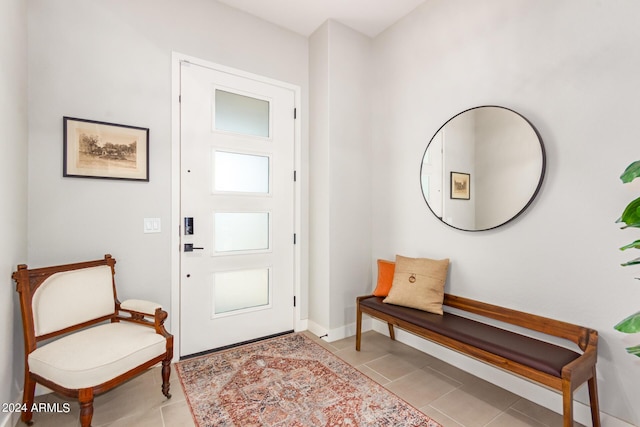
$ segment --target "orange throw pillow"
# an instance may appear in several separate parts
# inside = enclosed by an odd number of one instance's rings
[[[392,285],[395,269],[395,262],[379,259],[377,260],[378,268],[378,274],[377,285],[373,293],[374,296],[387,297]]]

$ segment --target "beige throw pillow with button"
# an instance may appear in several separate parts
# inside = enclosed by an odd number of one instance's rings
[[[395,268],[392,285],[388,295],[382,302],[397,305],[404,306],[438,314],[443,314],[442,306],[444,295],[444,288],[450,259],[436,260],[425,258],[410,258],[396,255]]]

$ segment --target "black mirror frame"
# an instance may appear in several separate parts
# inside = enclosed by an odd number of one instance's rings
[[[509,108],[496,105],[482,105],[467,109],[453,116],[437,129],[431,138],[421,158],[420,175],[420,185],[422,196],[431,213],[444,224],[455,229],[468,232],[478,232],[492,230],[507,224],[513,221],[526,211],[536,198],[542,186],[546,172],[546,150],[541,136],[538,130],[533,123],[521,114]],[[494,226],[487,228],[471,230],[457,227],[444,221],[442,217],[438,216],[433,210],[429,204],[425,196],[425,192],[422,183],[422,176],[423,160],[434,138],[446,125],[457,117],[469,111],[487,107],[503,109],[513,113],[522,118],[534,131],[540,145],[542,161],[540,176],[535,190],[526,204],[515,214],[508,220]]]

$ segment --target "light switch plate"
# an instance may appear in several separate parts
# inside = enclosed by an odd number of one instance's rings
[[[145,233],[160,233],[161,231],[161,222],[160,218],[144,218],[143,231]]]

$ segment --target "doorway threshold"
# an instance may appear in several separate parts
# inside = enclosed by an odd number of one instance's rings
[[[180,357],[180,361],[214,353],[226,350],[244,345],[262,341],[269,339],[294,333],[294,329],[281,332],[249,340],[212,349],[183,356]]]

